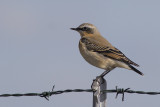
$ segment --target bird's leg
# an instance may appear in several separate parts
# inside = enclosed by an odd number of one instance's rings
[[[112,70],[107,70],[103,72],[100,76],[101,77],[103,77],[111,71]]]
[[[100,79],[105,79],[103,77],[111,71],[112,70],[107,70],[105,71],[101,74],[102,75],[97,76],[95,80],[98,81]]]

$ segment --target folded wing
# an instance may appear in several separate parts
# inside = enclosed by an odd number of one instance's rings
[[[100,53],[106,57],[107,57],[120,61],[130,65],[130,64],[138,67],[139,65],[132,61],[124,55],[121,51],[114,47],[103,46],[99,44],[96,44],[95,40],[94,42],[92,42],[88,39],[86,38],[82,38],[81,41],[82,42],[84,43],[89,51],[91,51],[95,52]]]

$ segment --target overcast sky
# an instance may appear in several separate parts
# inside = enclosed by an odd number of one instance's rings
[[[108,89],[115,89],[115,85],[121,88],[131,88],[132,90],[153,91],[160,91],[159,81],[160,81],[160,26],[160,0],[100,0],[102,1],[94,0],[78,0],[80,1],[71,0],[0,0],[0,94],[9,93],[18,93],[37,92],[50,91],[55,84],[55,90],[74,89],[78,88],[83,89],[89,89],[94,78],[102,73],[104,70],[95,67],[87,63],[81,56],[78,48],[78,44],[80,37],[78,33],[69,29],[72,27],[76,27],[85,22],[93,23],[99,30],[103,36],[109,40],[112,44],[123,52],[129,58],[140,65],[138,69],[144,73],[143,77],[132,71],[118,68],[109,73],[105,78],[108,84]],[[50,97],[50,101],[45,100],[44,98],[36,97],[16,97],[0,98],[0,107],[78,107],[92,107],[92,93],[69,93],[65,94],[57,95]],[[158,95],[154,96],[133,94],[125,94],[125,101],[121,102],[121,95],[115,100],[115,94],[108,94],[107,107],[158,107],[160,104],[159,100],[160,96]]]

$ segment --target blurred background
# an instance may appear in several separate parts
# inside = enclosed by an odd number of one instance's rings
[[[108,84],[108,89],[115,89],[115,85],[121,88],[131,88],[132,90],[153,91],[160,91],[159,81],[160,71],[159,73],[160,59],[160,11],[160,0],[102,0],[100,1],[90,0],[79,1],[71,0],[6,0],[0,0],[0,94],[9,93],[20,93],[37,92],[50,91],[55,84],[55,90],[74,89],[78,88],[83,89],[90,89],[93,79],[97,76],[101,74],[104,70],[94,67],[86,62],[79,53],[78,44],[80,37],[78,33],[69,29],[72,27],[76,27],[85,22],[93,23],[98,28],[102,35],[106,38],[116,47],[132,60],[141,65],[138,69],[144,73],[143,77],[132,71],[118,68],[109,73],[105,78]],[[55,95],[51,97],[49,102],[43,98],[37,97],[14,97],[0,98],[0,106],[3,107],[51,107],[92,107],[92,93],[87,93],[74,93]],[[159,101],[160,97],[159,95],[152,96],[150,95],[125,94],[125,101],[121,102],[121,95],[115,100],[115,94],[108,94],[107,106],[110,107],[126,106],[133,107],[156,107],[160,105]]]

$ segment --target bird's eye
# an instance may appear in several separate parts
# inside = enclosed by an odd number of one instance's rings
[[[85,32],[88,28],[87,27],[83,27],[83,29]]]

